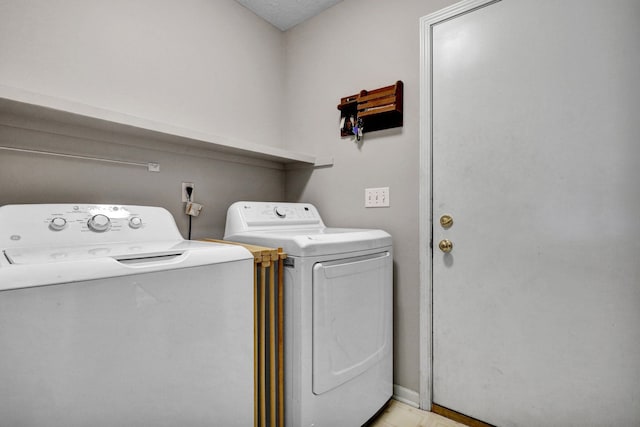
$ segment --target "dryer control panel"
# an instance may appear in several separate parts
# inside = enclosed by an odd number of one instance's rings
[[[315,206],[305,203],[263,202],[236,202],[229,207],[227,214],[227,220],[226,233],[252,230],[282,228],[286,229],[290,228],[294,229],[305,228],[326,228]]]
[[[84,245],[99,243],[137,241],[152,241],[182,239],[171,214],[163,208],[157,207],[122,205],[80,204],[34,204],[30,205],[8,205],[0,207],[0,247],[5,248],[14,247]]]

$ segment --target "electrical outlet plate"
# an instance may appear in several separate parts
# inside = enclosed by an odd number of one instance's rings
[[[194,201],[195,187],[193,182],[182,182],[182,202],[188,202],[188,195],[186,190],[187,186],[192,188],[191,201]]]
[[[369,188],[365,189],[365,207],[389,207],[390,203],[389,194],[390,196],[389,187],[382,187],[380,188]]]

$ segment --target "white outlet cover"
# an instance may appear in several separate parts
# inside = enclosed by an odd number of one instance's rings
[[[182,202],[188,202],[188,196],[186,190],[187,186],[192,188],[191,201],[193,201],[195,197],[195,187],[193,182],[182,182],[182,194],[181,198],[182,196]]]

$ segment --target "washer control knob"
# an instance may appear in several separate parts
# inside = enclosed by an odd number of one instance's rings
[[[133,229],[137,229],[141,227],[142,225],[142,220],[140,217],[134,216],[129,219],[129,227]]]
[[[275,207],[274,210],[275,214],[280,218],[284,218],[286,217],[286,213],[283,209],[279,207]]]
[[[63,230],[66,226],[67,222],[65,218],[61,217],[56,217],[51,220],[49,224],[49,228],[54,231],[59,231]]]
[[[97,214],[90,219],[87,224],[89,228],[93,231],[98,232],[104,232],[108,230],[111,224],[110,218],[105,215],[101,214]]]

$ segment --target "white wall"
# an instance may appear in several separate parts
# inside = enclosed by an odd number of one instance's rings
[[[205,206],[201,215],[192,221],[192,238],[223,238],[227,206],[238,200],[280,200],[284,198],[284,173],[277,164],[259,161],[255,165],[231,162],[225,157],[191,147],[180,149],[160,141],[144,140],[126,135],[78,128],[72,129],[52,123],[39,123],[40,130],[36,131],[15,127],[20,121],[0,117],[0,144],[29,149],[44,150],[145,163],[151,161],[160,163],[160,173],[147,172],[147,168],[0,150],[0,205],[28,203],[94,203],[163,206],[172,213],[183,236],[187,238],[188,222],[181,199],[181,183],[186,181],[195,183],[195,200]]]
[[[220,137],[275,146],[282,145],[280,120],[284,83],[284,45],[282,33],[232,0],[63,0],[9,0],[0,2],[0,84],[204,132]],[[246,165],[228,161],[229,157],[187,148],[175,150],[160,141],[138,141],[134,137],[35,121],[44,131],[33,132],[34,123],[12,117],[10,111],[0,110],[0,145],[62,152],[135,161],[158,161],[162,167],[160,173],[150,173],[140,168],[4,151],[0,151],[0,204],[71,202],[157,205],[170,209],[185,236],[188,222],[180,198],[181,181],[193,181],[196,186],[196,200],[205,206],[201,216],[193,220],[193,237],[222,237],[227,207],[237,199],[280,200],[284,198],[284,173],[281,166],[258,161]]]
[[[283,39],[281,32],[232,0],[63,0],[9,0],[0,2],[0,84],[66,99],[228,138],[275,146],[283,145],[280,121],[284,83],[283,62],[284,58]]]
[[[393,235],[395,265],[394,344],[394,383],[411,390],[419,391],[419,277],[418,260],[419,84],[419,18],[452,4],[454,0],[345,0],[318,16],[295,27],[286,33],[287,111],[286,141],[289,147],[323,157],[334,157],[334,168],[288,171],[286,181],[286,197],[292,201],[303,200],[316,204],[327,224],[337,226],[353,226],[385,229]],[[341,97],[392,84],[398,80],[404,81],[404,127],[366,134],[361,145],[339,137],[339,112],[336,107]],[[364,187],[390,186],[391,207],[387,209],[364,209]]]

